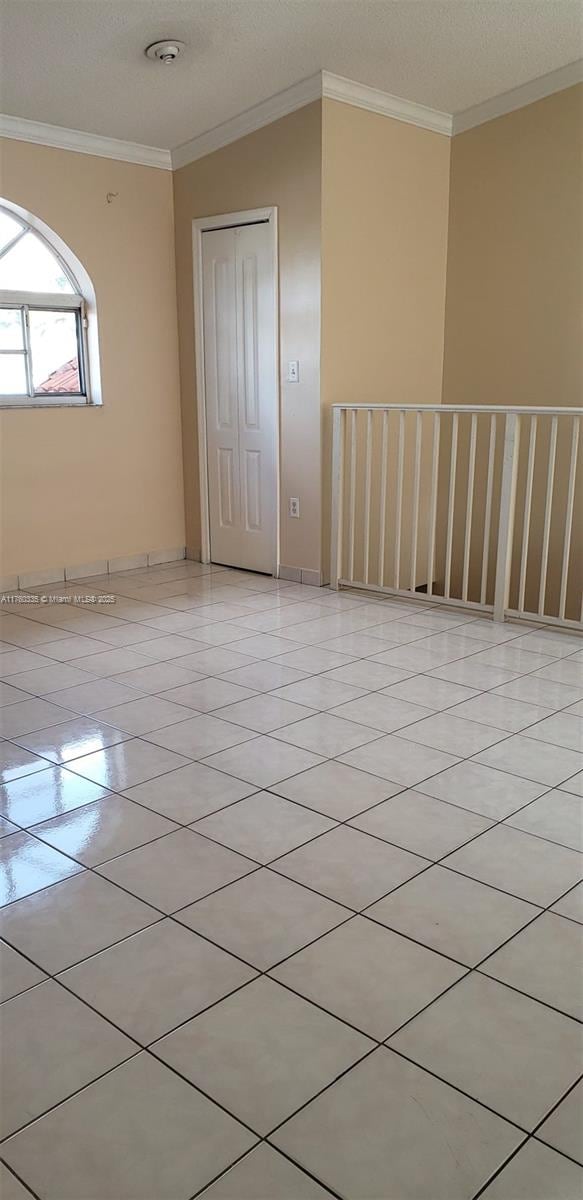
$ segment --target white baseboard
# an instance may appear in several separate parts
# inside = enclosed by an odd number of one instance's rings
[[[321,572],[316,570],[296,567],[292,567],[280,564],[278,574],[279,578],[304,585],[318,587],[322,586],[322,579]]]
[[[4,592],[20,590],[74,581],[108,574],[159,565],[184,559],[186,551],[183,547],[158,550],[65,566],[4,576],[0,576],[0,591]]]

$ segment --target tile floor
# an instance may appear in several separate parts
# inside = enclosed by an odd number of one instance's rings
[[[34,592],[0,609],[0,945],[3,1101],[0,1128],[0,1187],[7,1200],[326,1200],[582,1200],[580,1023],[583,1017],[582,930],[583,653],[576,636],[487,620],[437,606],[304,587],[235,570],[178,562],[54,587],[69,603],[43,603]]]

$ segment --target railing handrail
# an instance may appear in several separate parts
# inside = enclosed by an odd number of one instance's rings
[[[564,415],[583,416],[583,407],[508,406],[498,405],[478,405],[404,404],[352,403],[335,403],[330,406],[333,410],[349,411],[354,410],[395,411],[426,412],[453,412],[464,413],[469,412],[484,413],[550,415]]]

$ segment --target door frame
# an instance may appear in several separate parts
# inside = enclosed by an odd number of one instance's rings
[[[211,562],[206,399],[204,347],[202,244],[202,234],[207,231],[262,222],[268,223],[270,232],[273,268],[273,290],[275,353],[275,479],[276,530],[273,551],[273,577],[278,578],[280,559],[280,365],[278,216],[277,205],[268,207],[196,218],[192,223],[194,321],[195,358],[196,370],[196,393],[201,531],[201,563]]]

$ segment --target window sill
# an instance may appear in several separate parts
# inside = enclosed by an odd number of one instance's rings
[[[92,408],[100,408],[101,404],[90,401],[85,395],[68,396],[55,394],[50,396],[30,398],[21,396],[0,398],[0,409],[24,411],[34,409],[73,407]]]

